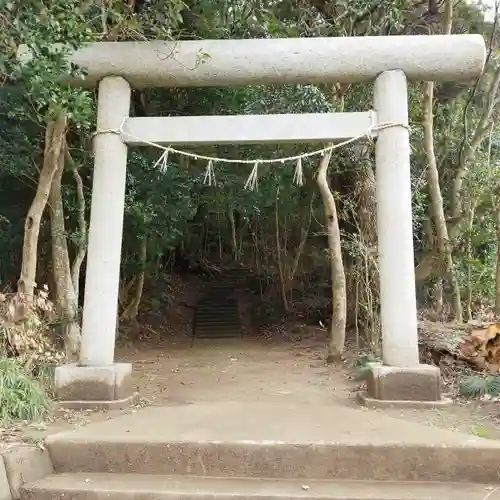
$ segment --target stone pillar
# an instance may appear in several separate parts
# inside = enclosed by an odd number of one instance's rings
[[[127,383],[131,372],[131,364],[114,364],[114,357],[121,254],[126,178],[127,148],[118,133],[123,120],[129,116],[131,97],[131,87],[123,77],[107,76],[99,83],[99,92],[96,135],[94,139],[94,152],[95,156],[86,273],[82,336],[79,364],[56,368],[56,383],[57,395],[66,402],[72,402],[71,406],[89,406],[93,403],[104,402],[97,406],[111,406],[107,402],[127,399],[130,394]]]
[[[379,131],[375,149],[376,165],[377,216],[382,331],[383,341],[383,362],[389,365],[408,367],[418,365],[417,311],[415,285],[412,213],[412,200],[410,170],[410,149],[408,123],[407,84],[403,71],[388,71],[380,75],[375,82],[374,97],[374,104],[379,123],[393,122],[403,125]]]
[[[131,93],[130,85],[122,77],[106,77],[99,83],[99,96],[97,120],[97,133],[94,139],[95,158],[93,180],[91,215],[90,219],[83,318],[83,335],[80,356],[80,364],[86,366],[104,366],[113,364],[114,356],[122,239],[126,176],[127,147],[116,133],[108,132],[119,129],[124,118],[129,116]]]
[[[402,124],[378,132],[375,154],[376,164],[377,215],[383,364],[373,365],[368,381],[368,396],[380,400],[435,401],[440,399],[438,368],[419,364],[417,317],[414,264],[411,181],[410,174],[410,145],[409,140],[407,82],[405,74],[398,69],[381,73],[376,79],[374,93],[374,106],[379,124],[386,123]]]

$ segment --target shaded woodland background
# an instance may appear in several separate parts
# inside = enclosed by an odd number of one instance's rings
[[[147,40],[157,38],[170,40],[334,36],[395,36],[406,34],[481,33],[489,46],[485,73],[472,84],[410,84],[410,108],[416,286],[421,316],[427,320],[462,323],[474,319],[494,318],[500,311],[500,240],[498,92],[499,78],[497,11],[486,19],[481,4],[462,1],[334,0],[94,0],[0,1],[0,303],[3,313],[0,333],[8,353],[49,351],[58,359],[49,339],[42,338],[48,324],[55,325],[68,357],[77,353],[92,179],[92,133],[95,126],[96,92],[63,86],[61,75],[82,76],[82,70],[66,64],[65,54],[91,41]],[[376,350],[380,338],[373,144],[363,141],[337,150],[320,165],[313,160],[304,160],[305,186],[293,185],[294,164],[260,170],[258,191],[243,189],[251,168],[216,165],[217,186],[203,184],[206,163],[170,154],[167,172],[153,168],[160,152],[147,148],[134,148],[129,156],[119,314],[123,323],[139,321],[143,310],[168,308],[177,303],[173,275],[194,273],[207,279],[238,265],[255,278],[255,289],[261,296],[264,313],[277,320],[298,316],[309,322],[331,324],[330,354],[343,350],[345,331],[355,331],[368,347]],[[132,115],[141,116],[359,111],[371,109],[372,85],[292,85],[269,87],[134,90]],[[279,157],[305,152],[307,145],[217,147],[197,148],[197,153],[233,158]],[[15,57],[20,44],[28,45],[35,57],[24,66]],[[326,225],[324,216],[334,212],[334,225]]]

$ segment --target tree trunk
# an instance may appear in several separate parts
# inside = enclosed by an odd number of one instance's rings
[[[64,116],[47,124],[45,135],[45,143],[43,163],[34,199],[30,207],[25,221],[21,271],[17,286],[17,301],[19,306],[16,315],[17,319],[22,319],[24,315],[22,304],[25,300],[31,301],[36,285],[35,281],[37,264],[39,235],[41,220],[49,197],[52,181],[59,165],[60,157],[63,153],[63,146],[68,119]]]
[[[308,212],[305,224],[301,228],[301,232],[299,244],[296,251],[290,270],[288,274],[288,282],[291,283],[294,281],[301,257],[305,248],[309,234],[310,229],[311,225],[312,219],[313,206],[315,197],[314,193],[312,193],[310,201],[308,208]]]
[[[472,250],[473,252],[472,236],[475,213],[475,205],[473,202],[469,208],[467,224],[466,245],[467,269],[467,278],[466,301],[466,305],[467,319],[472,321],[473,317],[473,308],[472,304],[473,300],[472,271]]]
[[[376,186],[375,175],[373,169],[369,168],[358,172],[355,179],[358,186],[357,193],[357,217],[359,221],[359,229],[364,243],[375,255],[377,250],[377,235],[376,212]]]
[[[496,211],[496,221],[497,241],[496,264],[496,271],[495,294],[495,314],[500,317],[500,204],[495,207]]]
[[[492,76],[489,84],[486,98],[487,102],[482,111],[482,114],[469,145],[464,153],[460,155],[460,160],[457,172],[454,179],[451,200],[451,216],[455,221],[460,220],[462,216],[463,198],[462,194],[463,184],[468,172],[468,168],[475,155],[478,148],[490,133],[491,127],[491,121],[498,101],[497,96],[500,85],[500,65],[495,70]],[[455,222],[454,226],[455,230],[454,232],[458,232],[459,223]]]
[[[139,309],[142,298],[145,280],[145,270],[147,259],[147,246],[148,240],[147,236],[143,236],[139,252],[139,260],[140,270],[135,279],[135,292],[132,300],[122,313],[121,319],[129,321],[136,321],[139,313]]]
[[[356,252],[355,261],[352,277],[356,282],[354,286],[355,292],[353,297],[356,302],[353,308],[355,314],[354,323],[359,330],[360,319],[363,323],[364,335],[370,346],[377,350],[380,343],[380,323],[378,315],[379,293],[377,232],[376,215],[376,196],[375,175],[373,169],[369,168],[356,173],[354,177],[356,185],[355,209],[352,215],[358,231],[357,242],[358,248]],[[360,153],[358,156],[361,160],[365,155]]]
[[[127,283],[124,278],[120,279],[120,284],[118,302],[120,307],[124,310],[128,303],[128,298],[131,290],[136,281],[136,276],[133,276]]]
[[[330,189],[327,177],[328,168],[332,153],[330,151],[325,154],[321,160],[316,179],[321,197],[324,207],[328,240],[328,253],[330,261],[332,286],[332,317],[327,359],[327,362],[331,363],[341,358],[345,345],[347,308],[346,291],[346,281],[341,249],[341,238],[337,213],[335,199]]]
[[[78,223],[78,232],[79,236],[76,250],[76,254],[71,266],[71,272],[73,287],[75,294],[78,300],[80,290],[79,289],[79,284],[81,269],[81,267],[85,258],[87,249],[87,225],[85,215],[86,206],[84,192],[84,187],[82,179],[78,171],[78,168],[70,154],[67,144],[65,150],[66,159],[70,165],[76,186]]]
[[[49,196],[51,231],[51,238],[53,269],[54,280],[56,289],[56,304],[60,320],[63,326],[63,337],[66,355],[70,359],[75,357],[78,352],[80,344],[80,328],[78,322],[78,299],[73,286],[65,226],[65,220],[61,189],[61,184],[64,167],[65,156],[63,151],[58,157],[58,164],[53,178]]]
[[[279,227],[279,186],[277,189],[275,204],[275,236],[276,252],[276,256],[278,267],[282,300],[285,311],[289,311],[289,307],[287,297],[286,274],[284,267],[282,256],[282,252],[281,239]]]
[[[424,131],[424,146],[428,161],[428,165],[426,173],[431,203],[431,211],[434,224],[436,231],[437,243],[442,261],[445,267],[448,279],[453,291],[453,306],[457,322],[463,322],[460,287],[454,269],[452,253],[444,212],[444,207],[439,180],[439,176],[434,149],[433,128],[433,102],[434,82],[424,82],[424,119],[423,123]]]
[[[231,237],[231,246],[233,253],[233,258],[238,261],[238,249],[237,234],[233,208],[231,208],[228,212],[228,219],[230,223]]]
[[[423,122],[424,132],[424,146],[428,161],[428,167],[426,172],[431,202],[431,212],[436,232],[437,244],[453,294],[453,306],[455,314],[455,318],[457,322],[463,322],[463,314],[461,300],[461,294],[459,285],[454,268],[451,243],[449,239],[448,230],[444,213],[444,205],[439,180],[439,174],[435,154],[434,145],[433,108],[434,82],[424,82],[424,118]],[[443,34],[450,34],[452,27],[453,0],[447,0],[445,3],[445,9],[443,27]]]

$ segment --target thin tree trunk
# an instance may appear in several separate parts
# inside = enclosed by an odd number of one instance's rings
[[[467,280],[466,299],[466,303],[467,319],[472,321],[473,317],[473,310],[472,306],[473,298],[472,273],[472,251],[473,247],[472,242],[472,236],[473,226],[475,214],[475,204],[471,204],[468,215],[467,226],[467,232],[466,236],[467,240],[466,245],[467,267]]]
[[[356,208],[353,217],[357,224],[359,234],[358,239],[359,248],[355,266],[357,270],[354,274],[357,304],[354,308],[356,316],[355,323],[359,324],[359,306],[362,305],[364,310],[364,334],[370,345],[375,349],[379,348],[380,340],[380,327],[378,319],[378,309],[376,305],[379,301],[379,287],[377,255],[376,195],[375,176],[372,168],[358,172],[355,176],[356,188]],[[363,155],[359,154],[361,160]]]
[[[238,246],[236,228],[233,208],[230,208],[227,215],[230,223],[231,237],[231,247],[233,251],[233,258],[238,261]]]
[[[67,124],[67,118],[63,116],[58,119],[47,124],[45,135],[45,143],[43,165],[41,170],[36,192],[25,221],[24,230],[24,236],[20,277],[17,284],[17,302],[19,306],[16,315],[17,319],[22,319],[24,315],[22,304],[25,300],[31,301],[34,293],[37,264],[39,235],[42,216],[48,201],[53,178],[58,168],[60,157],[63,153],[63,146]]]
[[[87,249],[87,225],[85,217],[86,203],[85,201],[83,181],[79,173],[78,168],[71,155],[66,144],[65,151],[66,159],[70,165],[76,186],[77,202],[78,230],[79,237],[76,250],[76,254],[71,266],[71,272],[73,287],[76,297],[79,298],[79,284],[81,269],[81,267],[85,258]]]
[[[301,258],[306,245],[309,234],[310,229],[312,220],[312,214],[314,201],[315,197],[314,192],[311,197],[308,209],[308,213],[307,218],[305,225],[301,229],[301,234],[299,244],[296,251],[289,274],[288,275],[288,280],[290,283],[294,280],[298,267]]]
[[[282,257],[282,251],[280,238],[279,221],[279,186],[277,189],[275,204],[275,234],[276,252],[276,256],[278,267],[280,281],[280,285],[283,304],[285,311],[288,311],[289,309],[286,291],[286,274],[284,268]]]
[[[424,146],[428,161],[428,167],[426,172],[431,202],[431,211],[436,231],[437,241],[440,254],[445,267],[447,276],[452,289],[453,297],[453,306],[455,314],[455,318],[457,322],[463,322],[463,316],[461,300],[461,294],[459,285],[454,268],[451,245],[448,234],[448,230],[444,213],[444,205],[439,180],[439,174],[435,154],[434,145],[433,108],[434,82],[424,82],[424,118],[423,122],[424,132]],[[452,22],[452,0],[447,0],[445,4],[445,17],[443,25],[444,34],[450,34]]]
[[[497,240],[496,263],[496,270],[495,293],[495,314],[500,317],[500,204],[495,207],[496,213],[496,234]]]
[[[331,269],[332,291],[332,317],[327,359],[329,363],[341,358],[345,345],[347,311],[346,288],[346,281],[341,249],[341,238],[338,218],[335,200],[328,183],[327,174],[328,168],[332,153],[330,151],[325,154],[321,160],[316,179],[319,190],[324,207],[328,240],[328,251]]]
[[[60,319],[63,324],[63,335],[66,354],[71,360],[78,352],[80,344],[80,329],[77,316],[78,308],[78,299],[73,286],[65,225],[64,207],[62,199],[61,184],[64,167],[65,154],[59,154],[58,159],[58,165],[53,179],[49,196],[50,212],[53,272],[56,289],[56,303]]]
[[[139,253],[139,258],[140,270],[135,279],[135,291],[133,299],[125,309],[121,316],[121,319],[132,321],[136,321],[139,313],[139,309],[143,294],[145,279],[145,270],[147,259],[147,247],[148,239],[146,235],[144,235],[141,242]]]
[[[469,166],[475,155],[477,150],[482,143],[490,134],[492,117],[497,103],[498,103],[497,96],[500,85],[500,66],[498,66],[494,72],[488,87],[487,98],[487,103],[483,110],[483,112],[470,143],[465,153],[461,156],[458,169],[454,179],[451,200],[451,214],[454,221],[454,232],[457,232],[459,226],[458,222],[462,216],[463,198],[462,194],[463,184],[467,175]]]
[[[452,253],[444,212],[444,208],[439,179],[439,175],[434,151],[433,126],[433,110],[432,112],[434,86],[434,82],[424,82],[424,146],[428,160],[427,175],[427,179],[431,203],[431,211],[436,231],[437,243],[442,260],[445,267],[447,276],[453,292],[453,306],[457,322],[463,322],[463,318],[460,287],[454,269]]]
[[[130,292],[136,281],[136,276],[134,276],[127,282],[122,279],[120,281],[120,287],[118,301],[122,309],[125,309],[128,303],[128,299]]]

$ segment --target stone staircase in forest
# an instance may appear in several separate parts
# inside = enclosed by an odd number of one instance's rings
[[[242,337],[243,332],[238,303],[237,290],[244,285],[247,271],[243,268],[238,267],[229,270],[220,275],[215,277],[205,288],[204,294],[197,304],[194,315],[193,326],[193,342],[197,339],[205,339],[210,338],[214,339]]]
[[[334,404],[325,406],[256,403],[218,402],[153,407],[51,436],[45,442],[53,465],[52,475],[22,485],[21,500],[358,500],[500,500],[500,442],[430,427],[388,417],[379,413]]]

